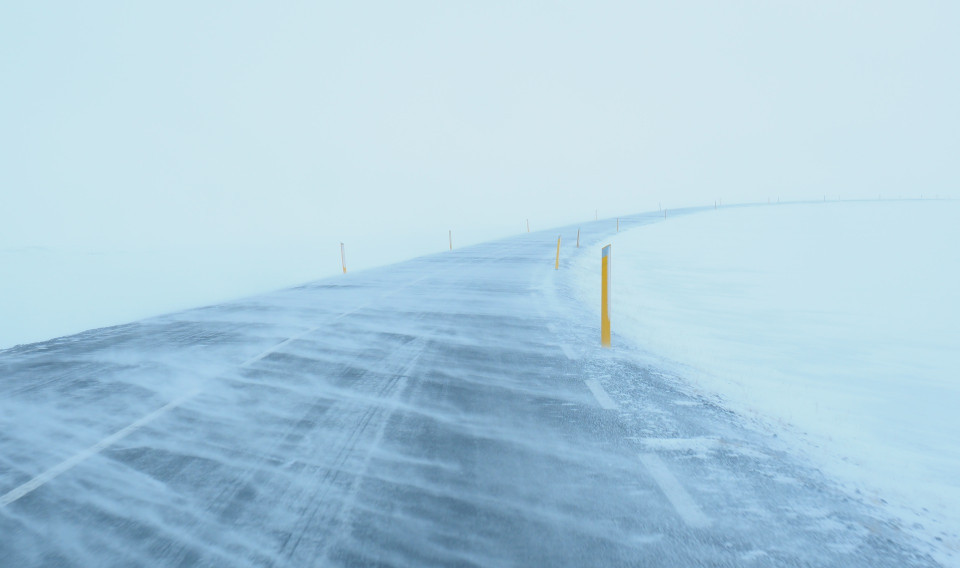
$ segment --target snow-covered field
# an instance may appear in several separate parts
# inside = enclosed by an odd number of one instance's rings
[[[252,244],[132,244],[126,248],[86,245],[70,247],[0,245],[0,349],[71,334],[95,328],[121,324],[184,309],[209,305],[289,287],[341,273],[339,244],[333,236],[295,241]],[[401,235],[372,233],[347,240],[347,267],[352,272],[445,250],[449,246],[447,230],[435,228],[411,230]],[[504,225],[478,230],[456,230],[453,235],[454,248],[501,237],[509,231]]]
[[[120,324],[173,311],[214,303],[301,283],[318,276],[317,252],[314,247],[288,247],[270,248],[204,248],[172,247],[123,250],[38,247],[0,248],[0,349],[23,343],[31,343],[95,328]]]
[[[960,546],[960,249],[960,202],[932,200],[822,203],[723,208],[675,218],[620,234],[613,240],[611,319],[615,341],[635,343],[651,359],[689,380],[693,387],[750,417],[802,451],[829,474],[900,519],[903,528],[956,552]],[[584,299],[598,306],[599,254],[582,256],[576,267]]]

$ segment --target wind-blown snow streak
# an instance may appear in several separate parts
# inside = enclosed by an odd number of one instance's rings
[[[194,397],[198,393],[192,392],[167,404],[143,417],[126,427],[102,440],[96,444],[78,453],[10,491],[0,497],[0,506],[7,506],[54,479],[90,457],[113,445],[137,430]]]

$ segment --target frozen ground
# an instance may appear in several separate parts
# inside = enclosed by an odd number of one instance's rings
[[[616,227],[611,219],[583,225],[582,249],[575,248],[576,227],[525,235],[307,284],[287,290],[0,351],[0,566],[162,565],[167,566],[815,566],[894,567],[935,565],[927,545],[905,533],[873,504],[845,492],[766,433],[744,425],[740,417],[689,390],[683,377],[637,359],[642,353],[618,336],[615,350],[599,349],[594,303],[580,300],[574,267],[578,257],[595,257]],[[561,270],[553,270],[557,232],[563,235]],[[624,227],[659,222],[655,215],[624,219]]]
[[[683,376],[701,393],[718,395],[723,404],[756,419],[809,456],[823,470],[900,518],[902,529],[921,534],[941,550],[947,562],[956,562],[960,541],[960,299],[960,202],[927,200],[800,204],[712,209],[624,232],[613,238],[613,326],[616,338],[639,346],[650,363]],[[584,298],[596,305],[599,255],[583,256],[577,266]]]

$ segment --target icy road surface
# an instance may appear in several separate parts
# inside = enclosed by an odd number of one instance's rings
[[[576,227],[564,228],[561,270],[553,270],[557,232],[533,233],[224,305],[213,306],[0,352],[0,566],[426,566],[652,565],[657,566],[927,566],[935,563],[870,506],[840,492],[831,481],[782,450],[778,442],[741,425],[739,417],[690,394],[682,380],[643,366],[617,336],[614,304],[614,350],[601,351],[592,309],[579,303],[566,269],[574,254],[596,254],[616,225],[612,220],[584,224],[580,250],[575,249]],[[621,219],[621,228],[662,219],[651,215]]]

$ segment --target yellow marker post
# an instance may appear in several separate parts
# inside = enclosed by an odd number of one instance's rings
[[[579,248],[580,242],[580,228],[578,228],[577,238],[577,242],[576,244],[577,248]]]
[[[611,245],[608,245],[602,248],[602,269],[601,312],[601,343],[604,348],[611,348],[611,338],[609,308],[610,261]]]
[[[347,271],[345,260],[345,253],[344,244],[342,241],[340,244],[341,254],[341,258],[342,270],[345,275]]]
[[[530,232],[529,219],[526,220],[526,226],[528,234]]]
[[[555,270],[559,270],[559,258],[560,254],[561,236],[559,235],[558,234],[557,249],[555,266]]]
[[[452,252],[452,230],[448,230],[449,246],[449,248]]]

